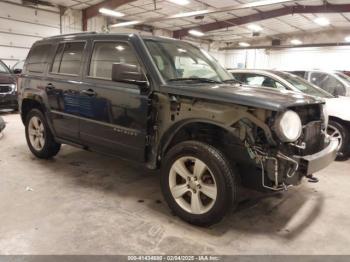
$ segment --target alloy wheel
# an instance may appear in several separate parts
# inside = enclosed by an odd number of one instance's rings
[[[35,150],[40,151],[44,148],[45,142],[45,128],[43,123],[40,118],[36,117],[38,116],[34,116],[30,119],[29,123],[28,130],[29,139],[32,146]]]
[[[339,129],[334,126],[330,125],[329,124],[327,132],[330,137],[338,139],[339,143],[338,150],[340,150],[342,148],[343,138],[341,133]]]
[[[206,164],[198,158],[187,156],[189,157],[181,157],[174,162],[170,170],[169,179],[170,192],[179,206],[186,211],[192,214],[202,214],[208,212],[213,207],[217,197],[217,187],[214,176]]]

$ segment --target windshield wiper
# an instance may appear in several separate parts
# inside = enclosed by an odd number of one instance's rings
[[[176,78],[167,80],[170,82],[183,81],[196,81],[208,83],[222,83],[222,82],[215,80],[207,78],[191,77],[187,78]]]

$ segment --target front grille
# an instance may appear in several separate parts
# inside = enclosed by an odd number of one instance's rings
[[[11,86],[7,85],[0,85],[0,93],[8,93],[12,91],[12,90]]]
[[[306,148],[302,151],[303,155],[307,155],[314,154],[322,150],[324,143],[325,136],[323,131],[322,133],[322,127],[323,125],[321,121],[313,121],[315,122],[311,122],[304,126],[303,131],[302,137],[302,141],[306,144]]]

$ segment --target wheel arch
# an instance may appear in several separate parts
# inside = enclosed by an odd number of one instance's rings
[[[46,106],[44,99],[39,95],[31,95],[33,96],[26,97],[21,100],[20,110],[21,114],[21,119],[24,125],[29,112],[34,108],[40,110],[43,114],[50,129],[50,130],[55,137],[56,133],[51,121],[49,117],[48,116],[48,109]]]
[[[337,117],[333,116],[329,116],[329,120],[332,121],[336,122],[340,124],[341,124],[348,129],[349,132],[350,130],[350,121],[342,119],[342,118]]]
[[[195,140],[205,142],[211,145],[216,146],[221,146],[221,142],[218,138],[222,139],[228,136],[237,141],[240,141],[238,136],[233,133],[232,130],[225,126],[213,121],[200,119],[187,119],[174,124],[166,130],[160,139],[160,142],[158,146],[158,154],[162,159],[169,149],[176,144],[188,140]]]
[[[25,123],[26,117],[30,110],[34,108],[36,108],[45,113],[46,109],[45,105],[41,97],[36,95],[35,95],[31,97],[22,98],[24,99],[21,102],[21,104],[20,109],[22,122]]]

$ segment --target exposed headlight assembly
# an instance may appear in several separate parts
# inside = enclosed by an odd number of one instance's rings
[[[301,136],[302,130],[302,125],[301,120],[299,116],[296,112],[289,110],[282,114],[277,118],[275,122],[274,127],[275,132],[282,142],[294,142]]]

